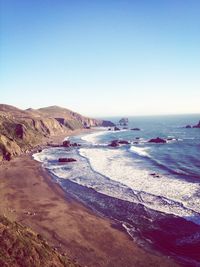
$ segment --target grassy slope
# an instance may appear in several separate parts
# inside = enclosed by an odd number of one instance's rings
[[[0,216],[0,266],[3,267],[65,267],[77,267],[80,265],[77,265],[71,261],[66,257],[61,255],[51,248],[43,238],[39,235],[35,233],[31,230],[15,222],[10,222],[7,218]]]

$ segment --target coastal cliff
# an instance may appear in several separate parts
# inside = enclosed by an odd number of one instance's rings
[[[67,109],[56,106],[54,106],[38,109],[32,109],[22,110],[12,106],[3,104],[0,104],[0,161],[5,160],[10,160],[14,156],[16,156],[26,152],[48,140],[49,136],[54,136],[59,134],[63,134],[74,130],[88,127],[101,126],[105,126],[106,122],[108,126],[113,124],[111,122],[107,122],[102,120],[98,120],[86,117],[74,112]]]

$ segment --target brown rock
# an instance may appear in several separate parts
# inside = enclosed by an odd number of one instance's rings
[[[119,144],[117,140],[113,140],[108,146],[114,147],[118,147],[119,145]]]
[[[70,163],[68,162],[73,162],[78,161],[76,159],[72,158],[59,158],[58,161],[61,162]]]
[[[70,141],[69,140],[65,140],[64,142],[63,140],[63,146],[66,147],[70,147]]]
[[[125,140],[119,140],[118,142],[119,144],[123,144],[127,145],[131,143]]]
[[[166,140],[165,140],[161,138],[158,137],[156,138],[151,139],[147,142],[152,143],[166,143]]]

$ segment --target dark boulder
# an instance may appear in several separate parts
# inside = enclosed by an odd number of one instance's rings
[[[158,137],[156,138],[151,139],[147,142],[152,143],[166,143],[166,140],[165,140],[161,138]]]
[[[119,140],[118,142],[119,144],[123,144],[127,145],[131,143],[125,140]]]
[[[61,162],[70,163],[68,162],[73,162],[78,161],[76,159],[72,158],[59,158],[58,161]]]
[[[193,127],[190,125],[186,125],[185,129],[186,128],[188,129],[191,128]]]
[[[151,173],[150,175],[154,177],[159,178],[160,176],[156,173]]]
[[[76,143],[72,143],[69,145],[73,147],[77,147],[82,146],[80,144]]]
[[[120,131],[120,128],[119,128],[115,126],[114,129],[114,131]]]
[[[117,140],[113,140],[108,146],[114,147],[118,147],[119,145],[119,144]]]
[[[60,144],[48,143],[47,142],[47,146],[54,147],[61,147],[61,145]]]
[[[135,131],[140,131],[142,129],[138,128],[133,128],[130,130]]]
[[[109,145],[109,146],[114,147],[118,147],[120,145],[126,145],[130,144],[130,142],[125,140],[113,140]]]
[[[128,118],[123,118],[119,120],[119,124],[122,126],[127,126],[128,124]]]
[[[193,128],[200,128],[200,120],[198,124],[193,126]]]
[[[70,147],[70,141],[69,140],[65,140],[64,142],[63,140],[63,146],[66,147]]]

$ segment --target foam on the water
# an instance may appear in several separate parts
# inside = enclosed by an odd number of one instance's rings
[[[197,215],[200,211],[200,206],[199,191],[200,187],[198,183],[193,183],[182,180],[176,179],[166,176],[155,177],[150,175],[149,170],[141,169],[136,165],[131,157],[127,157],[126,151],[106,148],[80,148],[80,154],[88,159],[93,170],[115,181],[132,189],[133,191],[140,192],[141,203],[150,208],[167,213],[173,214],[187,218],[196,220]],[[118,195],[119,198],[123,199],[123,195]]]
[[[132,158],[127,156],[128,151],[123,150],[99,147],[97,148],[82,148],[78,150],[68,150],[61,148],[53,148],[45,149],[41,152],[33,155],[34,159],[43,163],[43,166],[48,169],[54,175],[59,178],[68,179],[81,185],[92,188],[98,192],[124,200],[136,203],[140,203],[149,208],[159,211],[180,216],[200,224],[200,219],[198,214],[200,211],[199,184],[185,181],[164,176],[155,177],[150,175],[149,170],[139,168]],[[74,163],[62,164],[58,163],[58,157],[74,157],[78,161]]]
[[[143,147],[139,146],[131,146],[130,151],[137,154],[141,156],[150,157],[150,156],[147,151],[148,151],[148,148]]]
[[[88,142],[92,144],[97,144],[98,142],[98,137],[102,136],[103,135],[108,134],[112,131],[104,130],[106,131],[100,131],[96,132],[86,135],[82,136],[81,139]]]

